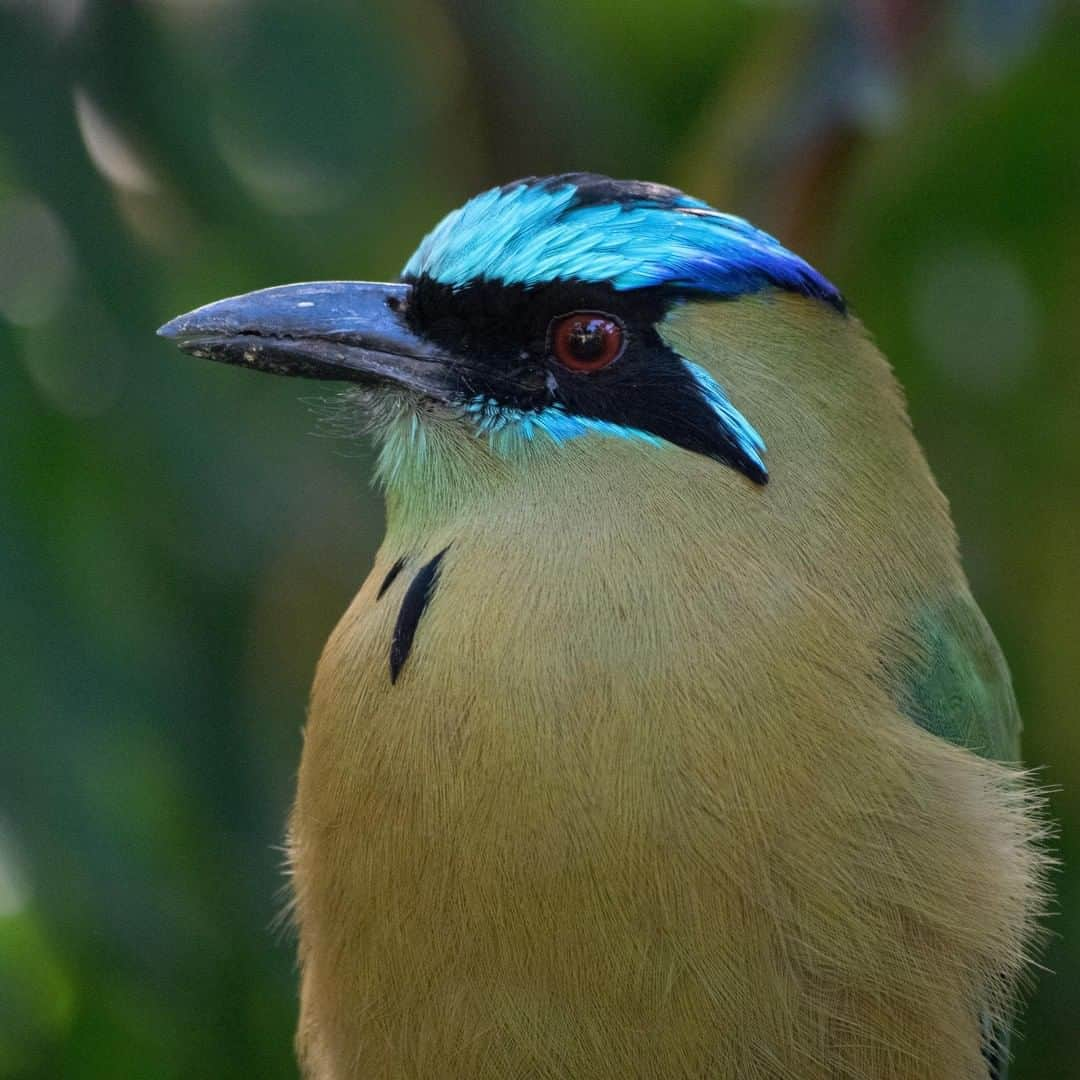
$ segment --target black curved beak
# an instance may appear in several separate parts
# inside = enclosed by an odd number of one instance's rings
[[[405,316],[411,292],[410,285],[358,282],[312,282],[267,288],[212,303],[175,318],[158,329],[157,334],[174,341],[181,350],[192,355],[280,375],[368,383],[396,384],[444,401],[452,387],[449,369],[451,357],[410,329]]]

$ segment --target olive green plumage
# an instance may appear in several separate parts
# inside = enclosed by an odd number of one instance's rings
[[[680,304],[660,326],[664,342],[713,373],[768,440],[771,483],[762,488],[726,466],[678,447],[590,434],[558,446],[540,438],[500,452],[459,418],[404,393],[362,392],[382,440],[388,531],[372,572],[328,643],[315,682],[290,836],[303,974],[300,1056],[311,1080],[409,1078],[790,1078],[794,1080],[987,1080],[986,1030],[1002,1029],[1030,960],[1041,896],[1038,803],[1017,764],[1019,722],[1005,665],[962,575],[947,507],[914,440],[893,376],[856,321],[808,298],[767,292],[731,301]],[[416,572],[446,550],[396,682],[389,679],[388,650]]]
[[[672,188],[587,173],[518,181],[483,193],[446,217],[422,242],[399,283],[309,282],[229,298],[174,319],[159,331],[193,354],[271,372],[359,382],[345,406],[376,434],[388,529],[371,574],[327,643],[315,680],[289,840],[303,977],[298,1049],[309,1080],[493,1079],[1002,1080],[1017,990],[1031,967],[1043,894],[1040,799],[1018,764],[1019,719],[1005,664],[963,576],[947,507],[911,432],[902,397],[887,365],[827,279],[768,235]]]

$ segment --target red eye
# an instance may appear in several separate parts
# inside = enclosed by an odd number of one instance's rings
[[[559,362],[572,370],[586,372],[597,371],[609,365],[621,355],[624,345],[624,332],[621,324],[612,317],[599,312],[576,312],[554,319],[549,330],[549,350]]]

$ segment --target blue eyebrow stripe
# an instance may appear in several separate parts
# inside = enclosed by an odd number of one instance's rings
[[[767,449],[765,442],[757,431],[732,404],[723,389],[703,367],[683,357],[682,362],[691,374],[703,397],[734,439],[742,452],[767,475],[767,471],[762,455]]]
[[[840,292],[820,273],[770,235],[735,216],[716,211],[702,201],[662,186],[576,174],[568,176],[524,181],[483,192],[445,217],[423,241],[402,272],[406,280],[424,276],[456,288],[487,279],[529,287],[560,280],[608,283],[618,291],[662,286],[684,293],[701,293],[727,299],[773,287],[818,299],[843,312],[846,306]]]

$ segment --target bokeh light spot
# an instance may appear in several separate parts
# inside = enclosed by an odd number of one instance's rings
[[[68,35],[76,28],[86,8],[86,0],[2,0],[2,6],[17,9],[22,9],[45,21],[54,34],[59,37]]]
[[[73,340],[68,322],[59,320],[27,332],[23,337],[21,355],[24,366],[40,395],[53,408],[71,417],[95,417],[107,412],[119,398],[122,387],[123,370],[118,356],[119,350],[110,348],[107,340],[101,341],[94,339],[92,330],[88,330],[88,341]],[[86,327],[91,324],[73,318],[74,323]]]
[[[15,195],[0,203],[0,314],[18,326],[34,326],[48,321],[62,306],[67,296],[73,271],[71,248],[65,228],[50,208],[33,196]]]
[[[280,146],[274,146],[233,124],[218,113],[211,120],[215,143],[228,168],[248,190],[253,198],[269,211],[284,214],[305,214],[331,210],[341,205],[348,198],[348,184],[323,162],[314,161],[310,155],[299,156]]]
[[[0,816],[0,918],[9,918],[18,914],[25,909],[29,902],[30,892],[28,879],[19,856],[13,831],[6,819]]]
[[[981,246],[962,246],[924,258],[915,275],[912,315],[916,336],[928,359],[946,376],[967,388],[998,395],[1014,388],[1032,363],[1039,333],[1037,304],[1031,286],[1021,269],[1000,250]]]
[[[144,194],[153,194],[158,188],[157,181],[135,151],[105,114],[81,87],[76,87],[72,93],[77,124],[88,154],[98,171],[114,185],[123,189]]]

